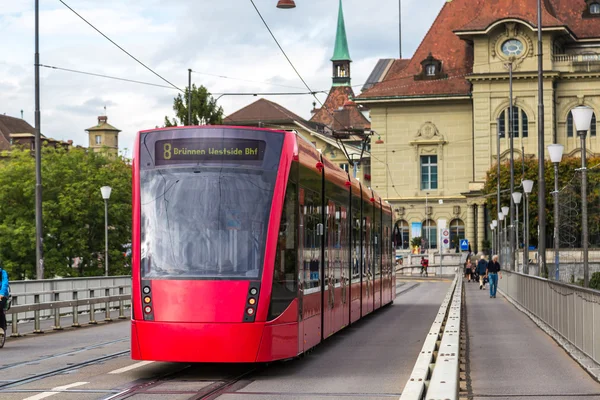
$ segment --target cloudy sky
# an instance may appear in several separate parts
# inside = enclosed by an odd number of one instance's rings
[[[306,90],[270,36],[249,0],[63,0],[71,7],[126,50],[178,87],[187,85],[188,68],[194,69],[193,82],[206,87],[216,97],[223,93],[254,92],[301,92]],[[46,136],[63,140],[73,139],[76,144],[87,146],[86,129],[94,125],[106,106],[109,123],[121,129],[120,146],[130,155],[136,131],[163,125],[165,115],[174,116],[172,105],[178,90],[117,81],[41,67],[41,101],[42,131]],[[96,32],[58,0],[40,0],[40,64],[119,77],[163,85],[167,85]],[[253,0],[297,69],[312,90],[328,90],[331,85],[331,65],[339,0],[296,0],[296,9],[284,10],[275,8],[277,0]],[[34,125],[34,0],[0,0],[0,113],[17,117],[23,116],[30,124]],[[352,63],[352,85],[360,85],[365,81],[378,59],[398,57],[398,0],[344,0],[343,5]],[[446,0],[402,0],[404,59],[412,55]],[[308,119],[314,97],[289,96],[263,96]],[[257,97],[225,95],[218,100],[227,115],[255,101]]]

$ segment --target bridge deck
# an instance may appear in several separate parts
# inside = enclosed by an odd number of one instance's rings
[[[498,291],[496,299],[490,298],[487,285],[485,290],[479,290],[479,284],[466,282],[466,298],[468,333],[468,354],[467,375],[471,377],[468,386],[470,399],[516,399],[520,398],[535,399],[571,399],[581,397],[587,399],[600,399],[600,385],[589,375],[551,338],[534,324],[530,319],[511,304]]]

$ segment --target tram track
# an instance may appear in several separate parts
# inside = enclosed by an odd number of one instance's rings
[[[99,363],[126,355],[130,353],[130,350],[126,350],[88,360],[61,368],[55,369],[54,370],[38,374],[25,378],[15,380],[0,384],[0,392],[6,389],[9,389],[37,381],[68,372]]]
[[[77,354],[96,349],[113,344],[129,341],[129,339],[118,339],[97,344],[65,352],[59,353],[54,354],[23,362],[10,364],[2,367],[0,367],[0,371],[3,371],[20,367],[25,366],[37,364],[43,361],[72,355]]]

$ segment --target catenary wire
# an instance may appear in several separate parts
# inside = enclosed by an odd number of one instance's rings
[[[102,32],[71,7],[62,0],[58,0],[66,7],[81,19],[105,38],[118,48],[145,68],[164,81],[179,91],[184,92],[184,91],[166,79],[135,57]]]

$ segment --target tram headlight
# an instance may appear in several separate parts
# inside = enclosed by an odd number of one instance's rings
[[[254,313],[254,309],[252,308],[248,308],[247,310],[247,314],[249,315],[253,315]]]
[[[251,288],[250,293],[251,295],[255,296],[257,293],[258,292],[256,288]]]
[[[255,305],[256,303],[256,299],[252,298],[251,297],[248,301],[249,304],[251,305]]]
[[[144,303],[148,304],[151,303],[151,298],[148,296],[147,295],[144,299]]]
[[[143,289],[143,293],[145,294],[149,294],[151,290],[149,286],[145,286]]]
[[[152,308],[150,306],[146,306],[144,309],[144,311],[148,314],[150,314],[152,312]]]

